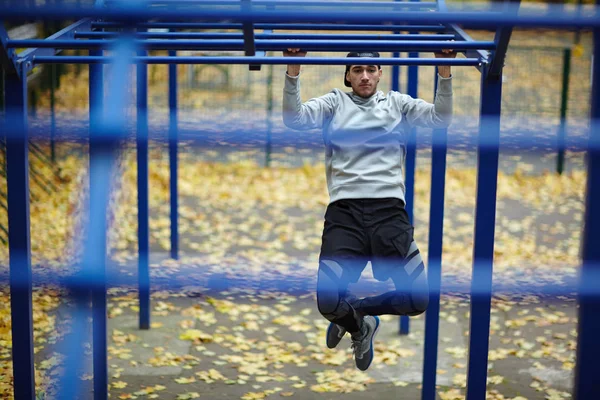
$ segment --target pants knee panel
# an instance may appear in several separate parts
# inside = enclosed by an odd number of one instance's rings
[[[419,315],[426,311],[428,307],[429,301],[429,293],[425,292],[414,292],[411,296],[411,304],[413,311],[407,315],[414,316]]]
[[[328,316],[335,315],[341,303],[340,290],[340,280],[342,272],[341,266],[336,262],[329,260],[322,260],[319,265],[317,285],[317,304],[319,312],[326,317]]]

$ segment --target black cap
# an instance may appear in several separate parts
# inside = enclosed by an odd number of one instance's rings
[[[364,52],[352,52],[348,53],[346,57],[360,57],[375,58],[379,58],[380,56],[381,55],[377,52],[362,51]],[[346,69],[344,73],[344,83],[346,87],[351,87],[351,83],[346,79],[346,75],[347,73],[350,69],[351,65],[346,65]],[[381,65],[378,65],[378,68],[381,69]]]

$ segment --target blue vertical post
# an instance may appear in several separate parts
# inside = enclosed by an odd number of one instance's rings
[[[597,339],[600,335],[600,284],[600,247],[597,242],[600,235],[600,211],[597,206],[600,199],[600,53],[600,29],[595,29],[593,33],[594,38],[592,76],[591,105],[591,126],[587,164],[588,170],[586,196],[585,222],[583,235],[582,258],[583,263],[580,278],[580,284],[577,347],[574,387],[574,399],[580,400],[597,399],[600,392],[600,383],[597,372],[597,364],[600,357],[600,343]]]
[[[5,78],[6,138],[5,158],[6,162],[9,249],[12,337],[12,354],[14,381],[14,398],[19,399],[35,399],[35,389],[33,347],[32,290],[30,240],[29,187],[28,141],[27,124],[27,75],[24,66],[18,65],[20,74],[7,74]]]
[[[447,144],[447,129],[437,129],[433,131],[432,152],[432,167],[430,201],[429,245],[428,256],[428,275],[430,290],[430,298],[425,320],[424,359],[423,373],[422,400],[436,400],[436,377],[439,331],[439,321],[442,259],[444,211]],[[438,73],[436,67],[435,72],[434,91],[437,91],[437,77]]]
[[[177,109],[178,105],[177,96],[178,91],[177,84],[177,64],[169,64],[169,155],[170,177],[170,206],[171,244],[171,258],[178,259],[179,253],[178,207],[178,116]],[[176,57],[176,51],[169,51],[169,56]]]
[[[392,65],[392,73],[391,90],[396,91],[400,91],[400,66],[396,65]],[[393,52],[392,56],[395,58],[399,58],[401,53],[397,52]]]
[[[271,165],[272,153],[272,122],[273,100],[273,73],[274,69],[273,65],[268,65],[267,86],[266,84],[267,92],[266,129],[265,163],[265,165],[268,169]]]
[[[105,262],[103,257],[99,257],[98,262],[95,266],[97,277],[103,280],[95,285],[92,294],[93,316],[93,360],[94,382],[94,400],[107,399],[108,376],[107,353],[107,300],[105,284]],[[99,139],[100,134],[99,129],[103,120],[102,112],[104,105],[104,72],[102,64],[89,64],[89,91],[90,127],[90,210],[96,209],[98,200],[99,182],[95,181],[95,176],[98,172],[96,166],[101,160],[101,143]],[[103,56],[103,50],[89,50],[90,56]],[[106,246],[105,236],[101,236],[100,247],[105,250]],[[107,232],[105,226],[103,232]]]
[[[494,244],[499,147],[501,102],[502,88],[502,73],[493,76],[489,75],[489,66],[485,64],[482,68],[481,87],[480,112],[481,117],[479,134],[478,157],[477,194],[475,213],[474,248],[471,294],[470,330],[469,339],[469,359],[467,379],[467,400],[485,399],[486,391],[489,339]]]
[[[414,215],[413,217],[414,203],[415,172],[416,164],[416,129],[412,128],[408,134],[406,146],[405,177],[405,186],[406,190],[405,194],[406,208],[410,221],[414,224]],[[408,66],[407,94],[414,98],[418,98],[418,66]],[[410,321],[408,316],[401,316],[399,334],[408,334],[410,330]],[[418,53],[414,52],[410,52],[408,57],[413,58],[418,58]]]
[[[148,81],[147,64],[139,63],[137,67],[137,176],[138,202],[138,273],[139,295],[139,329],[150,329],[150,287],[149,264],[149,191],[148,183],[149,177],[148,152]],[[147,51],[138,51],[138,56],[147,56]]]

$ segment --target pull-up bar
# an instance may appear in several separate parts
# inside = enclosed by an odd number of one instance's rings
[[[132,62],[143,64],[228,64],[247,65],[254,64],[277,65],[287,65],[295,59],[288,57],[231,57],[191,56],[187,57],[155,56],[132,57]],[[446,65],[453,66],[479,66],[483,61],[477,58],[445,59],[441,58],[376,58],[377,65],[434,66]],[[102,64],[113,63],[117,58],[98,56],[34,56],[32,60],[33,64]],[[305,57],[300,60],[295,60],[305,65],[347,65],[349,61],[345,58]]]
[[[496,48],[495,41],[434,41],[406,40],[402,41],[382,40],[365,40],[361,41],[343,40],[279,40],[257,39],[255,42],[256,50],[269,51],[275,51],[284,50],[291,47],[303,49],[309,51],[362,51],[366,50],[375,51],[438,51],[444,49],[453,49],[458,51],[473,50],[492,50]],[[133,44],[136,48],[146,50],[244,50],[245,40],[134,40]],[[67,49],[108,49],[118,44],[118,40],[53,40],[32,39],[28,40],[7,40],[6,44],[7,48],[44,48]]]
[[[438,2],[393,1],[383,2],[380,1],[348,2],[338,0],[329,2],[326,1],[314,0],[251,0],[252,7],[267,7],[271,9],[275,8],[296,7],[329,7],[333,6],[348,7],[396,9],[438,9]],[[141,4],[154,7],[162,5],[171,8],[184,6],[188,7],[203,6],[240,6],[243,2],[239,0],[203,0],[200,2],[197,0],[159,0],[157,1],[145,1]],[[104,2],[109,6],[122,5],[123,1],[113,1],[109,0]]]
[[[254,24],[254,29],[273,30],[306,30],[357,31],[393,31],[416,32],[444,32],[448,30],[446,27],[439,25],[414,25],[348,24],[292,24],[288,23],[262,24]],[[147,22],[143,23],[135,24],[136,27],[150,29],[170,29],[174,30],[183,29],[242,29],[242,25],[235,23],[225,23],[221,24],[217,23],[189,22]],[[102,29],[121,28],[125,25],[121,23],[100,21],[91,23],[92,29]]]
[[[364,2],[347,2],[335,7],[330,3],[326,3],[329,7],[322,10],[307,9],[299,7],[282,10],[258,10],[254,7],[247,10],[235,9],[220,9],[201,5],[184,10],[156,7],[147,7],[143,4],[128,4],[124,7],[102,8],[68,8],[49,5],[38,7],[14,6],[9,7],[5,6],[0,7],[0,14],[4,19],[21,20],[33,19],[38,20],[60,20],[84,18],[88,17],[107,20],[124,21],[135,26],[136,21],[146,21],[154,19],[169,20],[193,19],[202,22],[215,22],[240,23],[244,22],[259,23],[276,23],[285,18],[286,22],[299,23],[319,23],[323,22],[334,23],[366,24],[407,23],[455,23],[478,29],[488,29],[494,27],[509,27],[518,26],[527,28],[540,27],[550,27],[566,29],[583,28],[600,28],[600,13],[597,7],[586,8],[584,12],[582,6],[567,10],[562,7],[549,6],[545,12],[523,9],[503,3],[502,11],[492,10],[468,10],[455,12],[447,11],[438,11],[434,13],[426,11],[371,10],[367,8],[358,12],[347,9],[359,3],[364,8]]]
[[[415,40],[416,36],[413,34],[325,34],[303,33],[255,33],[255,39],[303,40]],[[141,32],[133,34],[133,37],[140,39],[181,39],[192,40],[239,39],[243,39],[243,34],[239,33],[183,32]],[[113,39],[121,36],[120,32],[76,32],[73,36],[77,39]],[[451,40],[456,39],[456,35],[452,34],[419,34],[418,40],[426,41],[433,40]]]

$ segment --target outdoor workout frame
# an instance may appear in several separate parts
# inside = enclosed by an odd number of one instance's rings
[[[593,13],[563,12],[551,7],[547,13],[517,14],[518,3],[507,3],[491,11],[449,12],[443,0],[435,2],[343,2],[343,9],[335,8],[336,2],[255,0],[176,0],[119,2],[96,0],[94,7],[76,7],[57,4],[40,7],[0,5],[0,19],[80,20],[44,40],[11,40],[0,23],[0,61],[5,71],[5,121],[9,235],[10,277],[15,398],[35,399],[33,345],[28,166],[27,75],[36,65],[58,63],[89,64],[90,128],[90,201],[84,261],[87,275],[73,279],[71,286],[83,310],[87,291],[92,290],[94,399],[106,399],[108,394],[106,280],[106,212],[108,204],[110,176],[124,119],[122,91],[129,86],[125,69],[132,63],[137,63],[137,160],[140,329],[150,329],[148,139],[147,64],[169,64],[169,128],[171,257],[178,258],[177,125],[177,87],[176,64],[248,64],[251,70],[260,70],[261,65],[290,63],[289,57],[267,57],[266,52],[296,47],[311,51],[371,50],[394,53],[394,58],[378,58],[378,64],[394,66],[392,89],[399,89],[398,66],[408,65],[408,94],[417,98],[417,67],[424,65],[475,66],[481,73],[481,90],[477,188],[471,301],[467,400],[485,399],[489,340],[503,64],[513,27],[593,28],[595,57],[600,56],[600,14],[596,6]],[[433,146],[428,263],[431,297],[426,319],[422,399],[435,399],[444,207],[446,146]],[[596,282],[600,258],[600,210],[592,206],[600,203],[600,132],[597,123],[600,118],[600,63],[595,62],[592,70],[591,123],[583,251],[582,282]],[[580,291],[577,362],[574,386],[575,399],[593,399],[600,391],[600,382],[593,371],[600,354],[599,294],[591,289]],[[407,209],[412,220],[416,147],[415,140],[409,140],[406,165]],[[74,398],[79,383],[75,372],[81,357],[68,358],[61,398]],[[213,57],[177,57],[176,50],[241,50],[245,56]],[[387,35],[359,34],[316,35],[273,32],[280,30],[391,31]],[[474,41],[459,26],[497,29],[494,41]],[[464,54],[465,58],[450,59],[418,58],[418,53],[435,51],[450,47]],[[300,61],[306,65],[345,65],[348,59],[307,57]],[[104,64],[113,63],[113,77],[108,83],[112,101],[104,104]],[[180,29],[241,29],[239,33],[176,32]],[[56,56],[63,49],[88,49],[88,56]],[[435,143],[446,144],[447,130],[435,130]],[[169,50],[169,57],[148,56],[148,50]],[[122,28],[130,33],[126,36],[102,30]],[[401,331],[408,332],[408,319],[402,319]],[[113,58],[103,56],[107,49],[115,50]],[[169,29],[169,32],[151,32],[153,28]],[[409,52],[409,58],[399,58],[400,52]],[[314,11],[327,6],[329,13]],[[15,48],[28,48],[17,55]],[[132,49],[138,52],[136,57],[129,56]],[[362,6],[361,13],[351,12]]]

